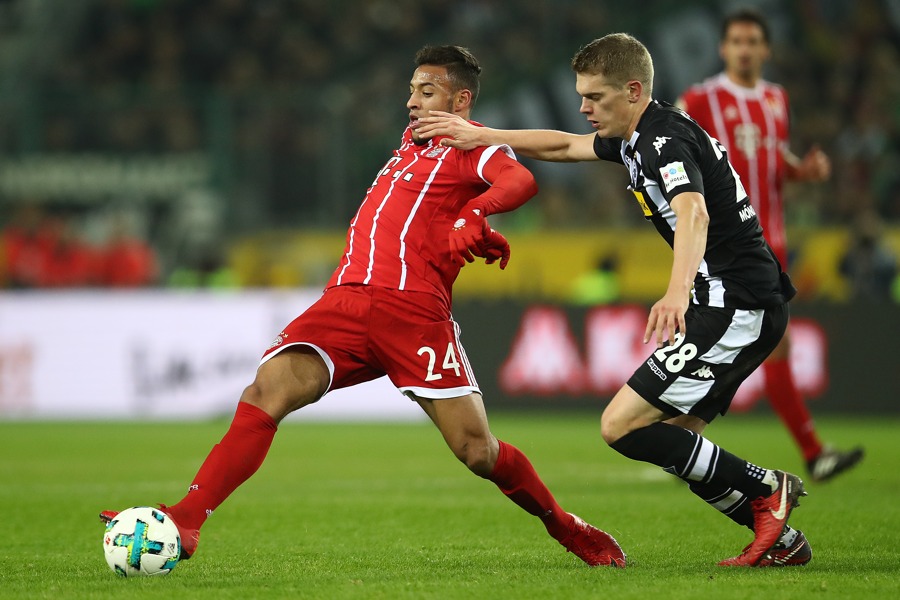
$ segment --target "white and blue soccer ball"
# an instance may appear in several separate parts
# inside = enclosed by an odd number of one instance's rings
[[[167,574],[173,570],[178,563],[181,551],[181,542],[178,530],[172,519],[159,509],[148,507],[133,507],[122,511],[107,524],[103,539],[103,545],[106,561],[112,570],[118,574],[125,577]]]

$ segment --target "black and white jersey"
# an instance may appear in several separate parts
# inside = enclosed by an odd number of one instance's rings
[[[705,253],[694,282],[693,302],[700,305],[743,309],[767,308],[785,303],[795,294],[794,288],[765,239],[758,219],[738,176],[729,162],[724,148],[684,112],[671,105],[653,101],[644,112],[631,139],[594,139],[594,150],[599,158],[624,164],[630,173],[630,186],[646,218],[652,222],[669,245],[673,246],[677,218],[670,205],[673,198],[684,192],[698,192],[704,196],[710,220]]]

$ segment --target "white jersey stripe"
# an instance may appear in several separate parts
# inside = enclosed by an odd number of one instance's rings
[[[725,305],[724,300],[725,288],[720,277],[711,277],[709,273],[709,268],[705,258],[701,260],[700,268],[698,270],[704,277],[709,286],[708,293],[708,306],[723,308]]]
[[[764,118],[766,130],[762,136],[763,141],[777,141],[778,137],[777,127],[771,106],[765,100],[765,95],[761,93],[759,102]],[[768,195],[769,205],[767,215],[778,215],[783,214],[777,184],[778,178],[773,175],[768,178]],[[777,170],[778,156],[783,151],[780,147],[770,148],[765,148],[767,160],[767,173],[774,174]],[[774,222],[779,220],[768,218],[766,223],[762,223],[765,233],[774,235],[776,232],[769,232],[775,226]],[[783,239],[780,231],[775,239]]]
[[[398,289],[404,290],[406,281],[407,271],[407,263],[405,259],[406,253],[406,245],[405,241],[410,225],[429,190],[432,182],[443,164],[443,161],[453,148],[448,148],[440,157],[437,161],[435,166],[417,198],[410,212],[399,237],[400,245],[399,257],[401,264],[401,272]],[[413,161],[409,166],[411,167],[417,161]],[[415,159],[418,160],[418,154]]]
[[[708,85],[706,88],[709,102],[712,107],[712,112],[715,123],[715,130],[712,135],[717,139],[727,148],[732,148],[732,140],[730,140],[727,129],[724,122],[723,112],[719,103],[717,91],[718,89],[716,85]]]
[[[341,285],[344,274],[350,265],[352,261],[351,257],[353,253],[355,236],[355,226],[365,205],[368,201],[368,196],[366,196],[356,214],[350,225],[347,252],[345,254],[346,261],[337,278],[336,283],[337,285]]]
[[[516,160],[516,156],[510,146],[503,144],[505,145],[493,146],[487,147],[479,159],[477,167],[477,174],[485,183],[492,184],[483,176],[483,170],[486,163],[497,150],[501,150],[511,158]]]
[[[754,151],[747,156],[748,170],[748,174],[750,178],[749,185],[749,195],[752,202],[760,197],[760,183],[758,157],[758,152]],[[735,95],[735,100],[741,116],[741,120],[745,123],[752,123],[746,95]],[[730,149],[733,146],[725,146]],[[751,143],[747,140],[745,143]]]
[[[390,198],[397,181],[417,162],[420,157],[416,154],[413,161],[393,177],[389,189],[380,205],[376,211],[372,221],[372,225],[369,236],[370,240],[369,259],[365,278],[362,284],[368,284],[371,280],[374,263],[375,247],[376,249],[375,237],[377,229],[377,222],[382,210]]]

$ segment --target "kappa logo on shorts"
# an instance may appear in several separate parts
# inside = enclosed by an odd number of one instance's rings
[[[651,357],[647,362],[647,363],[651,370],[663,381],[667,380],[667,376],[665,372],[664,373]]]
[[[705,365],[690,374],[703,379],[709,379],[713,378],[714,380],[714,375],[708,365]]]

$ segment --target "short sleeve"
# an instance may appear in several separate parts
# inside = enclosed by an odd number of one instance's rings
[[[594,140],[593,148],[596,155],[602,160],[616,162],[624,164],[621,154],[621,150],[622,140],[618,138],[609,139],[601,138],[598,134]]]
[[[703,177],[699,164],[699,147],[694,136],[688,135],[681,131],[674,131],[669,135],[655,137],[648,153],[644,154],[646,168],[651,171],[650,175],[653,179],[658,181],[660,190],[668,201],[680,193],[689,192],[695,192],[704,193]],[[646,160],[649,154],[650,160]]]

